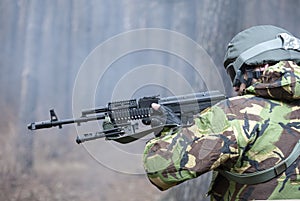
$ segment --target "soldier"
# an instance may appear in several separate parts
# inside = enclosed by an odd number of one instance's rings
[[[241,32],[232,39],[227,48],[224,65],[233,82],[234,89],[240,95],[225,100],[204,111],[194,118],[194,123],[191,127],[181,128],[179,120],[173,116],[165,120],[179,124],[177,128],[165,129],[158,136],[147,143],[144,152],[144,166],[149,180],[161,190],[166,190],[187,180],[195,178],[209,171],[213,171],[213,177],[209,192],[212,200],[240,200],[263,199],[291,199],[300,198],[300,103],[300,68],[297,64],[300,60],[300,41],[285,30],[274,26],[265,25],[252,27]],[[153,108],[169,117],[171,112],[167,108],[153,104]]]

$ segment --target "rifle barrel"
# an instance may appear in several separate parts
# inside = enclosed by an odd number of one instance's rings
[[[68,119],[52,121],[51,120],[38,122],[34,122],[30,124],[27,125],[28,129],[33,130],[48,128],[59,126],[57,127],[62,128],[62,125],[76,123],[79,125],[80,125],[80,123],[96,120],[106,119],[104,114],[97,114],[99,115],[87,116],[82,117],[75,119]]]

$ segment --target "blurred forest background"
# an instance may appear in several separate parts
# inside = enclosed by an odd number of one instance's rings
[[[300,37],[299,12],[300,0],[250,0],[141,0],[0,0],[0,92],[1,96],[0,101],[1,114],[0,119],[0,200],[15,201],[27,200],[34,201],[61,201],[68,200],[79,201],[154,200],[179,201],[208,200],[205,196],[210,178],[208,174],[164,192],[161,192],[151,185],[142,171],[142,163],[140,159],[144,143],[122,146],[115,145],[99,139],[86,146],[77,145],[74,140],[77,134],[76,126],[67,126],[60,130],[55,128],[43,131],[27,131],[27,123],[49,119],[48,110],[53,107],[61,118],[72,117],[73,90],[80,67],[90,53],[100,44],[121,33],[142,28],[160,28],[177,32],[197,42],[212,59],[223,79],[226,94],[231,95],[230,85],[223,69],[222,63],[226,45],[235,34],[248,27],[261,24],[271,24],[287,29],[296,36]],[[124,74],[139,65],[156,64],[172,67],[184,75],[186,62],[166,54],[150,51],[146,51],[141,54],[137,53],[115,63],[107,74],[107,81],[99,87],[97,104],[103,105],[111,99],[111,89]],[[187,79],[194,85],[201,85],[201,82],[191,75]],[[120,152],[131,153],[129,157],[123,157],[112,149],[124,150]],[[198,56],[191,50],[186,50],[188,54]],[[194,87],[203,91],[206,87]],[[88,91],[89,77],[86,77]],[[133,40],[125,43],[134,43],[137,41]],[[164,75],[158,75],[164,80]],[[146,78],[136,77],[141,80]]]

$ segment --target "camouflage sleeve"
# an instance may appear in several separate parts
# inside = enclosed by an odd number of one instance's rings
[[[222,134],[225,130],[230,128],[229,123],[223,110],[218,107],[212,107],[194,119],[194,125],[188,128],[183,128],[172,134],[172,131],[168,134],[158,138],[153,139],[146,144],[143,161],[145,169],[150,181],[161,190],[165,190],[171,187],[190,179],[195,178],[208,171],[213,170],[221,165],[230,158],[235,140],[233,136]]]
[[[265,71],[261,79],[257,82],[246,89],[246,93],[255,94],[262,97],[280,100],[284,100],[291,101],[298,99],[300,99],[300,67],[291,61],[281,61],[272,66],[268,67]]]

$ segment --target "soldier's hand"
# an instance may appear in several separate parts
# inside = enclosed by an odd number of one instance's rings
[[[181,126],[181,120],[175,115],[171,109],[165,106],[157,104],[158,103],[152,103],[151,106],[153,110],[153,114],[150,119],[151,119],[151,126],[153,127],[163,125],[167,126],[165,127],[172,126]]]

